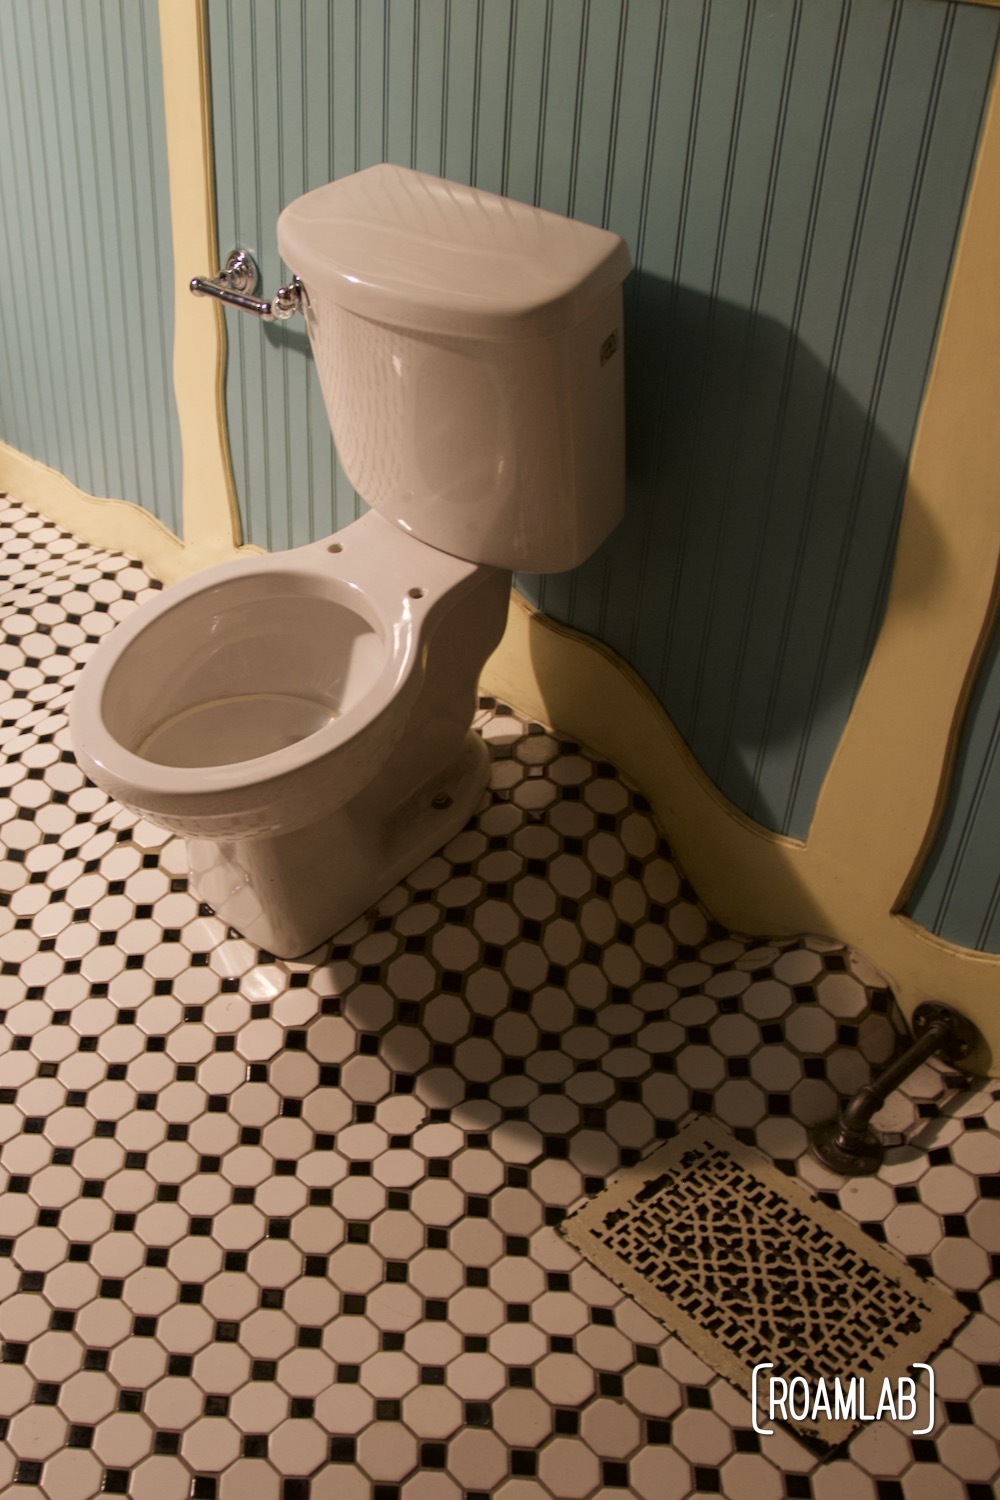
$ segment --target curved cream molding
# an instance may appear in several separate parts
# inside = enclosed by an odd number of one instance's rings
[[[254,546],[240,547],[240,526],[230,463],[224,405],[225,326],[219,305],[191,297],[188,288],[191,277],[217,268],[206,25],[202,0],[160,0],[159,9],[174,272],[174,385],[182,448],[182,539],[175,536],[156,517],[130,502],[87,494],[58,472],[0,442],[0,487],[93,545],[120,549],[140,559],[160,580],[170,583],[214,563],[262,550]]]
[[[159,0],[159,11],[174,268],[174,381],[183,455],[182,508],[184,541],[188,573],[243,552],[260,553],[257,547],[239,548],[240,525],[229,452],[224,391],[226,341],[223,311],[217,303],[192,297],[188,288],[193,275],[215,274],[219,266],[215,214],[207,26],[203,0]]]
[[[613,652],[544,618],[519,599],[502,645],[488,664],[485,679],[491,689],[607,755],[645,792],[696,889],[717,918],[737,931],[778,936],[813,930],[852,943],[885,974],[907,1015],[925,998],[952,1002],[977,1022],[993,1053],[975,1062],[1000,1073],[1000,958],[945,943],[899,914],[939,820],[965,704],[995,616],[1000,552],[1000,296],[1000,86],[995,79],[931,374],[916,436],[885,623],[825,782],[806,842],[776,836],[739,813],[704,775],[649,690]]]
[[[120,499],[95,497],[81,490],[63,474],[0,441],[0,492],[8,492],[20,502],[48,517],[61,527],[94,546],[123,551],[140,560],[159,578],[169,582],[191,570],[184,567],[185,549],[182,543],[158,518],[138,505]]]

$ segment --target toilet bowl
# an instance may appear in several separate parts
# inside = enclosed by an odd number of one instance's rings
[[[301,277],[308,330],[339,454],[349,476],[373,509],[334,536],[283,553],[221,565],[173,586],[117,627],[86,664],[70,705],[70,734],[84,773],[118,801],[186,839],[194,891],[231,926],[277,957],[299,957],[359,915],[463,826],[477,805],[487,778],[489,755],[471,728],[479,674],[504,632],[513,567],[556,572],[588,557],[622,514],[624,469],[621,282],[630,265],[626,246],[611,233],[406,169],[382,166],[340,180],[295,201],[278,220],[281,252]]]
[[[186,837],[194,889],[227,923],[276,956],[306,953],[358,914],[462,827],[474,809],[486,780],[486,750],[470,729],[481,666],[502,636],[509,601],[510,573],[440,553],[371,512],[328,540],[247,562],[225,563],[174,586],[123,622],[87,664],[70,706],[70,732],[84,773],[125,806]]]

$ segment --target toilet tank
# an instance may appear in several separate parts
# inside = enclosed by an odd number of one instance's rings
[[[587,558],[619,522],[625,497],[622,283],[632,264],[625,241],[613,233],[505,198],[401,167],[381,164],[316,189],[291,203],[277,221],[280,255],[305,286],[309,333],[338,454],[348,476],[366,503],[427,544],[471,561],[541,573],[569,570]]]

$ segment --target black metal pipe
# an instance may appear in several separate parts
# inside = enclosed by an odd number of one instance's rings
[[[872,1118],[886,1101],[887,1096],[903,1083],[920,1065],[936,1054],[950,1029],[944,1021],[934,1023],[903,1052],[870,1084],[861,1088],[842,1108],[840,1114],[841,1126],[846,1133],[866,1130]]]
[[[830,1169],[846,1175],[866,1175],[877,1171],[883,1160],[885,1147],[882,1138],[871,1126],[871,1121],[888,1096],[923,1063],[939,1053],[951,1063],[968,1055],[982,1044],[982,1039],[976,1028],[966,1017],[938,1001],[920,1005],[914,1015],[914,1041],[869,1084],[861,1088],[841,1108],[837,1116],[814,1127],[810,1132],[810,1145],[814,1156]]]

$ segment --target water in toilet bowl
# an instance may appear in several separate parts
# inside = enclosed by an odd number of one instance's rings
[[[346,599],[322,592],[339,586],[319,572],[283,575],[276,570],[257,596],[247,578],[235,577],[195,595],[184,610],[166,610],[139,635],[125,664],[112,668],[103,697],[103,711],[114,734],[132,753],[151,763],[177,768],[220,767],[269,756],[318,733],[359,701],[386,658],[381,633]]]
[[[174,713],[155,728],[137,748],[138,755],[162,765],[185,767],[224,765],[269,754],[285,748],[321,730],[338,715],[334,707],[323,699],[282,692],[255,692],[218,697]]]

